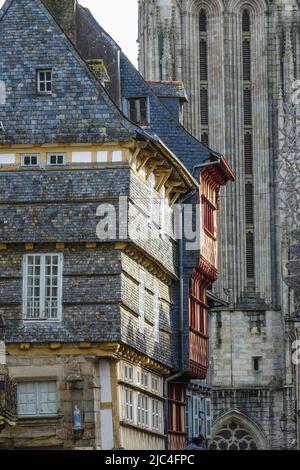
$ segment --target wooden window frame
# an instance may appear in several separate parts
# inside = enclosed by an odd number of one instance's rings
[[[58,416],[58,399],[57,382],[54,380],[49,380],[45,380],[27,381],[22,381],[18,382],[17,387],[17,395],[18,411],[18,415],[20,419],[27,418],[40,418],[53,417]],[[35,390],[35,401],[36,413],[19,413],[19,405],[20,387],[26,385],[30,385],[30,384],[34,386]],[[42,401],[41,400],[41,385],[48,383],[55,384],[55,399],[56,411],[53,413],[42,413],[40,410]]]
[[[24,255],[23,260],[23,320],[27,322],[61,322],[62,316],[62,293],[63,271],[63,257],[62,253],[33,253]],[[55,288],[57,289],[57,297],[56,316],[51,318],[43,316],[46,308],[46,301],[47,297],[46,292],[47,287],[46,284],[47,278],[50,279],[50,289]],[[34,295],[34,300],[36,296],[37,298],[36,302],[38,302],[37,306],[32,308],[36,309],[37,315],[33,316],[28,315],[28,299],[29,277],[32,277],[33,285],[32,284],[33,290],[38,289],[38,296]],[[57,275],[46,275],[46,266],[51,266],[51,274],[53,269],[53,265],[52,260],[50,265],[46,265],[46,257],[57,258]],[[33,257],[33,267],[39,266],[39,274],[37,275],[34,271],[32,275],[29,275],[29,259]],[[40,258],[39,265],[36,264],[36,258]],[[53,279],[56,278],[57,285],[53,284]],[[50,297],[50,301],[52,301],[52,294]],[[38,284],[35,282],[37,277]]]
[[[47,68],[45,69],[41,69],[37,70],[37,94],[40,95],[48,95],[46,96],[52,95],[53,89],[53,73],[51,68]],[[41,90],[41,84],[45,85],[45,90]],[[42,72],[43,73],[45,74],[45,78],[43,80],[41,77]],[[47,74],[49,74],[50,72],[50,79],[47,78]],[[50,90],[46,89],[48,88],[48,84],[50,84]]]

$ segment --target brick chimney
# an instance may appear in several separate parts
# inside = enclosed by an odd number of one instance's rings
[[[69,38],[75,43],[76,41],[76,12],[77,0],[43,0],[45,5],[64,31]]]

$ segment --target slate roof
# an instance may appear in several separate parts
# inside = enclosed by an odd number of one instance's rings
[[[146,82],[142,76],[129,60],[118,45],[99,24],[88,9],[78,5],[77,14],[77,18],[84,17],[94,31],[94,36],[89,30],[89,36],[94,39],[90,45],[83,39],[87,36],[81,31],[77,31],[79,40],[77,46],[80,51],[84,50],[87,56],[96,58],[97,54],[101,54],[105,49],[104,44],[107,43],[107,47],[119,48],[120,54],[120,76],[121,98],[147,96],[149,100],[151,119],[150,125],[145,131],[149,136],[158,137],[178,158],[192,174],[195,166],[204,162],[212,157],[221,158],[220,154],[207,148],[183,127],[164,104],[160,101],[156,93],[150,83]],[[95,38],[98,37],[98,49],[95,45]],[[113,78],[118,81],[118,76]],[[84,44],[80,43],[84,40]],[[113,80],[112,76],[109,77]]]
[[[6,132],[0,132],[0,144],[33,144],[58,142],[65,143],[72,142],[85,143],[129,140],[142,131],[122,115],[94,75],[40,0],[7,0],[1,10],[0,19],[0,62],[1,78],[6,84],[6,103],[0,108],[0,117]],[[36,92],[36,71],[43,68],[52,68],[54,88],[52,96],[38,96]]]
[[[188,101],[187,94],[184,85],[182,81],[148,81],[147,82],[158,97],[164,97],[177,98],[183,101]]]

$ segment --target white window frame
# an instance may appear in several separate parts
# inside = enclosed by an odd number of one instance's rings
[[[39,166],[40,162],[40,155],[38,154],[33,154],[27,153],[29,154],[22,154],[21,157],[21,165],[24,167],[35,167]],[[29,157],[31,161],[32,158],[36,158],[37,159],[37,163],[35,164],[29,163],[31,164],[25,164],[25,158],[27,158]]]
[[[145,303],[146,283],[146,274],[144,270],[140,269],[140,273],[139,275],[140,279],[139,286],[139,332],[142,334],[146,333],[145,332]]]
[[[137,425],[145,428],[149,428],[149,414],[150,410],[149,409],[150,397],[142,393],[138,392],[137,395]]]
[[[64,166],[66,163],[66,154],[64,153],[47,153],[47,165],[52,166]],[[63,163],[51,163],[51,158],[54,157],[60,157],[62,156],[63,158]]]
[[[37,70],[37,90],[38,94],[43,95],[51,95],[53,90],[53,75],[51,67],[46,69],[41,69]],[[51,74],[51,79],[49,80],[48,81],[45,77],[45,80],[41,80],[41,73],[45,73],[46,74],[50,72]],[[45,84],[45,88],[47,88],[47,84],[50,83],[51,85],[51,90],[41,90],[41,84],[43,83]]]
[[[123,363],[124,371],[124,381],[131,383],[133,382],[133,366],[127,363]]]
[[[20,418],[33,417],[43,417],[58,416],[58,399],[57,382],[54,380],[42,380],[40,381],[29,381],[19,382],[17,385],[17,397],[18,415]],[[20,413],[19,409],[20,407],[20,393],[21,395],[20,388],[25,385],[29,385],[33,386],[35,395],[35,403],[36,413]],[[52,413],[48,412],[44,413],[41,410],[42,399],[41,398],[42,391],[41,389],[42,385],[49,384],[55,384],[55,402],[56,410]]]
[[[27,322],[60,322],[62,317],[62,288],[63,266],[63,253],[31,253],[24,255],[23,260],[23,320]],[[58,257],[57,289],[57,314],[56,318],[51,318],[43,317],[42,314],[45,307],[45,282],[46,278],[45,271],[45,260],[47,256],[54,257]],[[28,257],[40,257],[41,262],[40,267],[40,285],[39,308],[39,317],[35,318],[28,316],[27,308],[28,288]]]
[[[124,389],[124,399],[123,397],[124,403],[124,419],[125,421],[130,423],[134,423],[134,391],[127,387],[125,388]]]
[[[161,422],[160,418],[161,412],[161,403],[158,399],[152,398],[151,401],[151,424],[152,430],[157,431],[155,432],[160,432],[161,428]]]

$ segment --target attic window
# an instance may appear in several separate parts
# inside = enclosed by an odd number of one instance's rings
[[[48,165],[55,166],[61,166],[65,164],[65,154],[48,154],[47,157]]]
[[[129,98],[127,99],[128,105],[128,115],[130,119],[131,120],[137,124],[141,126],[147,126],[149,122],[148,117],[148,101],[146,97],[143,97],[139,98]]]
[[[22,166],[31,167],[38,166],[39,164],[39,155],[37,154],[24,154],[26,155],[22,155]]]
[[[51,94],[52,92],[52,70],[50,69],[44,69],[42,70],[38,70],[37,73],[37,90],[39,94]]]

